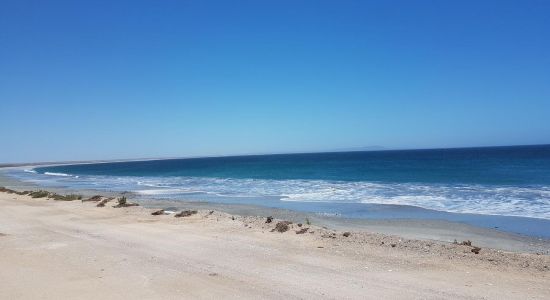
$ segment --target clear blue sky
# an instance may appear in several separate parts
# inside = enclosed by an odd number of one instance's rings
[[[388,148],[420,148],[550,143],[550,1],[298,1],[41,1],[5,0],[0,3],[0,162],[212,155],[251,153],[314,151],[378,145]]]

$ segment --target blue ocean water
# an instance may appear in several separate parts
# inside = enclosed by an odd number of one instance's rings
[[[409,209],[389,210],[386,214],[407,217],[406,211],[436,211],[445,213],[446,219],[459,218],[453,213],[524,217],[550,220],[550,145],[533,146],[418,150],[263,155],[139,161],[50,166],[37,168],[11,175],[48,186],[117,191],[132,191],[146,198],[200,200],[230,203],[244,203],[296,209],[322,213],[356,217],[367,217],[385,207],[409,207]]]

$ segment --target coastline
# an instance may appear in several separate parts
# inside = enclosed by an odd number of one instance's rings
[[[550,254],[550,238],[525,235],[507,231],[497,228],[478,226],[456,221],[434,218],[409,217],[395,218],[350,218],[318,214],[313,212],[256,205],[232,203],[221,203],[206,201],[198,201],[193,199],[171,200],[153,199],[128,193],[128,198],[146,208],[179,210],[183,209],[214,210],[238,216],[249,217],[270,216],[299,223],[307,219],[314,220],[315,224],[334,230],[347,231],[365,231],[387,235],[394,235],[412,239],[450,243],[455,240],[473,240],[478,246],[522,253],[537,253]],[[17,191],[45,189],[49,191],[61,194],[80,194],[85,197],[89,197],[99,194],[111,197],[116,197],[122,194],[116,191],[104,191],[81,189],[71,189],[60,187],[46,187],[14,178],[0,172],[0,185]],[[33,166],[19,166],[11,168],[26,169]],[[488,218],[493,216],[477,215],[477,217]],[[391,209],[398,207],[395,205],[387,205]],[[421,208],[409,207],[415,210],[422,210]],[[468,214],[457,214],[462,217]],[[432,217],[429,211],[427,216]],[[391,213],[395,213],[392,209]]]
[[[362,231],[351,231],[347,237],[340,231],[322,227],[312,220],[312,225],[291,223],[287,232],[272,232],[280,218],[268,224],[265,217],[233,215],[218,211],[200,210],[190,217],[176,218],[172,215],[152,216],[153,209],[140,206],[116,208],[114,200],[104,207],[97,207],[95,202],[51,200],[1,192],[0,197],[0,221],[2,248],[0,278],[6,288],[0,291],[0,298],[99,298],[111,299],[123,297],[170,298],[180,297],[199,298],[223,297],[228,298],[255,297],[268,298],[390,298],[394,299],[431,298],[471,299],[475,298],[510,299],[521,297],[546,300],[549,296],[550,256],[545,254],[514,253],[484,248],[477,254],[472,252],[478,241],[471,246],[406,238]],[[307,227],[308,231],[301,235],[295,232]]]

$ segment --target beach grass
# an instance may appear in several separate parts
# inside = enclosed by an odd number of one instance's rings
[[[49,192],[42,190],[38,190],[40,191],[33,191],[30,193],[28,194],[33,198],[42,198],[47,197],[51,194]]]

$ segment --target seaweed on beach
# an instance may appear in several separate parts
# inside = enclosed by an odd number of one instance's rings
[[[165,210],[164,209],[160,209],[160,210],[155,211],[152,213],[150,214],[152,215],[156,215],[154,216],[159,215],[163,215],[165,214]]]
[[[289,221],[281,221],[277,223],[275,227],[272,231],[272,232],[275,231],[282,233],[287,231],[291,228],[290,227],[289,225],[293,223]]]
[[[301,229],[297,231],[296,230],[296,234],[303,234],[305,233],[310,229],[306,227]]]

